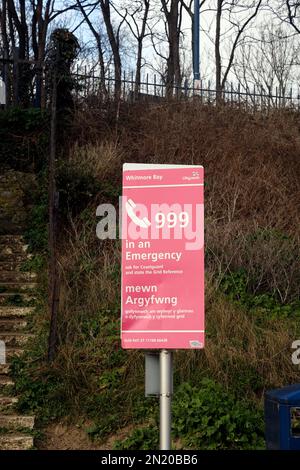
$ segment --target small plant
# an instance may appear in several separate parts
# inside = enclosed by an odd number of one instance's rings
[[[21,264],[20,271],[25,272],[29,272],[33,271],[34,272],[38,272],[42,270],[45,265],[45,259],[42,255],[36,254],[30,258],[25,261]]]
[[[255,409],[253,403],[237,401],[234,396],[222,388],[222,386],[209,379],[204,379],[200,382],[198,387],[193,387],[187,383],[182,384],[178,389],[175,396],[173,407],[173,429],[174,437],[182,439],[183,444],[188,448],[203,449],[258,449],[264,447],[263,419],[262,412]]]
[[[28,365],[28,358],[14,358],[12,362],[12,372],[15,379],[15,389],[19,397],[17,405],[17,409],[25,413],[32,412],[37,413],[39,419],[43,421],[51,420],[66,415],[68,407],[65,399],[63,387],[58,377],[52,372],[46,369],[44,371],[41,369],[36,370]]]
[[[174,440],[179,440],[184,448],[201,449],[257,449],[264,448],[263,416],[261,411],[253,408],[253,403],[237,401],[232,394],[223,389],[221,385],[209,379],[203,379],[196,388],[187,383],[183,383],[177,390],[175,394],[172,409],[172,435]],[[153,450],[158,449],[158,441],[159,433],[158,424],[154,423],[146,427],[137,428],[125,439],[116,441],[114,448],[118,450]]]
[[[2,165],[7,164],[16,169],[28,171],[30,167],[33,171],[38,171],[45,167],[47,160],[47,148],[49,136],[49,115],[47,111],[42,111],[36,108],[23,109],[21,108],[12,108],[6,111],[0,110],[0,161]]]
[[[117,440],[114,445],[114,450],[153,450],[158,449],[158,445],[159,433],[158,426],[153,426],[137,428],[133,431],[129,437],[122,441],[121,440]]]
[[[253,294],[249,287],[249,277],[244,269],[239,269],[237,271],[224,275],[220,284],[221,289],[231,301],[239,303],[248,310],[259,316],[266,315],[271,319],[281,318],[285,318],[289,316],[297,317],[300,316],[300,302],[298,301],[291,302],[290,304],[283,304],[279,302],[275,295],[268,293],[261,293]]]

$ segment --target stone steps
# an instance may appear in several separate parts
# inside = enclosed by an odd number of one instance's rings
[[[24,350],[23,348],[15,347],[7,347],[6,352],[6,360],[9,366],[12,357],[19,357],[23,355],[24,354]]]
[[[11,292],[18,291],[21,293],[29,293],[37,287],[37,283],[35,282],[5,281],[1,281],[0,279],[0,292],[5,293],[3,292],[7,293]]]
[[[7,362],[6,364],[0,364],[0,375],[9,374],[10,370],[10,366]]]
[[[17,397],[1,396],[0,397],[0,412],[3,411],[11,411],[11,408],[17,404],[18,400],[18,398]]]
[[[28,250],[28,246],[21,235],[24,231],[28,212],[27,200],[24,196],[34,183],[34,176],[29,174],[6,169],[0,176],[0,341],[5,343],[6,349],[6,364],[0,364],[0,450],[25,450],[33,448],[33,438],[30,434],[34,426],[34,416],[27,416],[19,415],[15,407],[19,399],[14,394],[14,381],[11,375],[10,364],[12,357],[23,355],[25,346],[33,335],[25,331],[33,309],[30,305],[34,302],[34,291],[37,286],[35,273],[22,271],[23,263],[33,257]]]
[[[26,245],[18,246],[1,244],[1,241],[0,243],[0,257],[1,261],[16,260],[23,260],[28,259],[28,255],[27,251],[28,249],[28,245]]]
[[[0,260],[0,270],[3,271],[19,271],[22,265],[22,262],[19,262],[12,259],[13,260],[7,261]]]
[[[0,319],[8,319],[19,318],[23,318],[31,314],[32,312],[32,307],[25,307],[5,306],[1,306],[0,309]]]
[[[14,382],[12,378],[7,375],[0,375],[0,394],[5,393],[6,390],[14,386]],[[0,416],[1,418],[1,414]]]
[[[34,420],[35,422],[34,416],[30,416],[13,414],[3,415],[0,414],[0,428],[3,428],[11,430],[16,430],[20,428],[25,429],[32,430],[34,426]]]
[[[34,296],[30,294],[17,292],[13,292],[0,292],[0,307],[3,305],[7,305],[16,306],[30,303],[34,303],[35,298]]]
[[[26,261],[30,258],[28,257],[24,257],[20,259],[10,258],[12,259],[7,259],[7,256],[5,260],[1,260],[0,258],[0,270],[3,271],[15,271],[20,272],[25,261]]]
[[[33,446],[33,437],[25,434],[11,434],[1,435],[0,433],[0,450],[28,450],[32,448]]]
[[[11,347],[15,347],[24,346],[33,336],[33,335],[25,333],[15,332],[1,332],[0,335],[0,341],[4,341],[6,348]]]
[[[14,318],[2,319],[0,316],[0,336],[2,333],[11,332],[18,332],[23,330],[27,327],[27,323],[28,324],[26,320],[22,318]]]
[[[28,244],[25,243],[23,238],[22,235],[14,234],[1,234],[0,237],[0,251],[2,247],[3,248],[8,248],[16,252],[26,252],[28,249]]]
[[[28,272],[15,271],[7,270],[9,271],[1,270],[0,271],[0,280],[1,282],[12,283],[16,283],[24,282],[22,283],[32,282],[36,279],[37,275],[36,273]]]

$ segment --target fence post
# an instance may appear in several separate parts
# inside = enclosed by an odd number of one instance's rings
[[[202,105],[203,101],[203,81],[204,80],[200,79],[200,102]]]
[[[19,49],[18,47],[14,47],[13,52],[13,102],[14,106],[17,106],[19,102]]]
[[[149,75],[147,72],[146,79],[146,92],[147,96],[149,92],[148,84],[149,86]]]
[[[124,69],[123,74],[123,100],[125,100],[126,94],[126,74]]]
[[[134,74],[132,70],[131,75],[131,99],[132,101],[136,99],[138,97],[134,96],[135,95],[134,88],[135,83],[134,82]],[[140,83],[139,86],[140,88]]]

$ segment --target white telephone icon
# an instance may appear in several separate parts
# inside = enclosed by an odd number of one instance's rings
[[[131,220],[138,226],[144,228],[148,228],[151,224],[149,220],[145,217],[142,219],[137,216],[134,211],[135,207],[136,209],[136,204],[130,199],[129,198],[125,205],[126,209],[126,211]]]

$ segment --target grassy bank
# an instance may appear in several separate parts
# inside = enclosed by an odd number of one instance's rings
[[[120,429],[129,427],[128,435],[114,445],[119,448],[151,448],[157,444],[157,401],[144,398],[144,375],[143,354],[137,351],[121,351],[119,336],[120,296],[120,243],[113,240],[99,241],[96,237],[96,206],[104,201],[118,204],[118,196],[121,192],[121,170],[123,162],[174,163],[203,164],[205,168],[206,234],[206,290],[207,346],[203,352],[182,351],[175,354],[175,387],[173,437],[178,448],[263,448],[263,423],[262,402],[265,389],[299,381],[299,372],[291,361],[291,344],[299,335],[299,289],[300,283],[299,216],[300,211],[299,116],[295,113],[274,112],[268,116],[248,114],[240,110],[200,106],[196,104],[171,103],[163,106],[122,108],[118,124],[109,126],[95,111],[79,111],[74,124],[74,135],[68,158],[58,163],[58,182],[61,194],[60,268],[61,274],[61,290],[59,324],[59,348],[54,362],[50,367],[45,361],[49,320],[45,314],[45,289],[36,312],[35,324],[36,338],[27,356],[15,361],[15,373],[18,391],[23,394],[18,407],[38,413],[41,426],[66,416],[72,422],[88,421],[87,434],[101,442]],[[44,198],[42,190],[37,196],[33,216],[34,229],[28,236],[33,246],[43,253],[43,248],[35,243],[35,239],[44,240],[45,220],[41,215]]]

